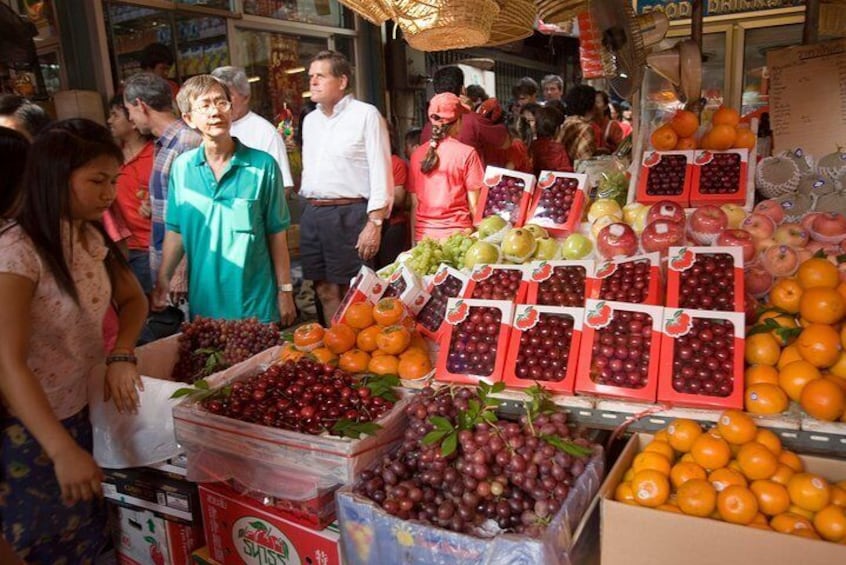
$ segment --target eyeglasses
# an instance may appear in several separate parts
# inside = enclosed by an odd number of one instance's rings
[[[209,103],[205,103],[199,106],[192,108],[190,112],[195,112],[206,115],[211,115],[215,110],[222,112],[226,112],[230,110],[232,105],[230,101],[223,99],[219,99]]]

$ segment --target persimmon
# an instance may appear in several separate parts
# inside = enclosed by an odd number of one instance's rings
[[[367,369],[372,373],[379,375],[397,375],[398,371],[399,360],[397,356],[385,354],[386,355],[372,356]]]
[[[372,314],[375,321],[378,325],[385,327],[397,324],[403,318],[405,311],[402,302],[396,298],[390,297],[381,299],[373,309]]]
[[[344,323],[339,323],[326,330],[323,340],[326,348],[338,355],[353,348],[356,342],[356,335],[353,329]]]
[[[324,328],[319,323],[306,323],[296,328],[293,333],[294,344],[301,350],[306,351],[319,347],[322,343],[325,332]]]
[[[374,324],[373,315],[373,307],[367,302],[357,302],[348,306],[344,316],[344,322],[354,329],[362,330]]]
[[[655,130],[650,137],[650,141],[654,149],[659,151],[668,150],[672,150],[676,145],[679,137],[670,125],[662,125]]]
[[[403,326],[394,325],[383,329],[376,338],[376,342],[378,349],[391,355],[398,355],[404,351],[409,345],[411,339],[410,332]]]
[[[338,356],[326,347],[320,347],[309,352],[309,355],[313,357],[318,363],[333,365],[337,365]]]
[[[690,111],[684,110],[677,110],[671,119],[669,125],[680,138],[688,138],[694,135],[699,127],[699,120],[696,114]]]
[[[361,373],[367,370],[371,358],[369,354],[363,350],[354,348],[341,354],[338,363],[339,368],[350,373]]]
[[[398,374],[401,379],[408,380],[416,380],[424,377],[432,371],[431,361],[427,357],[413,356],[401,356],[398,366]]]
[[[356,344],[357,348],[369,353],[371,353],[377,349],[376,338],[381,331],[381,327],[375,325],[364,329],[357,334],[356,339]]]

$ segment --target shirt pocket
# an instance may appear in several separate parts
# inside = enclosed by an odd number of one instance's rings
[[[259,201],[255,199],[233,198],[231,207],[232,213],[232,231],[242,233],[253,233],[257,230],[258,224],[258,217]]]

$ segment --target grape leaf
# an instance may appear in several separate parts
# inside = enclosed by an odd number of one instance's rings
[[[436,429],[440,430],[444,430],[448,432],[454,429],[452,425],[449,420],[441,416],[434,415],[429,417],[429,421]]]
[[[542,435],[541,439],[557,449],[573,456],[582,457],[590,455],[593,450],[564,439],[558,436],[550,435]]]
[[[330,431],[335,435],[339,435],[343,437],[348,437],[354,439],[358,439],[363,435],[375,435],[377,431],[381,429],[381,426],[373,422],[356,422],[352,420],[344,418],[335,422]]]
[[[448,431],[438,430],[433,430],[425,435],[422,441],[424,445],[430,445],[439,442],[443,437],[447,435]]]
[[[441,446],[441,451],[443,456],[447,457],[456,451],[458,437],[457,432],[453,431],[446,436]]]

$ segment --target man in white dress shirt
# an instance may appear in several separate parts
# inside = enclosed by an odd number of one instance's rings
[[[283,139],[271,122],[251,111],[250,104],[251,90],[245,71],[242,67],[224,66],[215,69],[211,74],[230,89],[232,121],[230,132],[231,136],[237,138],[246,146],[268,152],[276,161],[280,169],[286,193],[293,188],[294,183],[290,168],[286,147]]]
[[[308,114],[303,122],[303,170],[300,193],[304,203],[300,224],[300,258],[305,279],[313,280],[324,318],[328,322],[338,307],[352,277],[356,275],[363,263],[369,264],[379,250],[383,221],[389,215],[392,202],[393,184],[389,137],[385,121],[375,107],[357,100],[347,93],[351,80],[350,64],[343,54],[323,50],[312,59],[308,70],[311,98],[317,105],[317,110]]]

